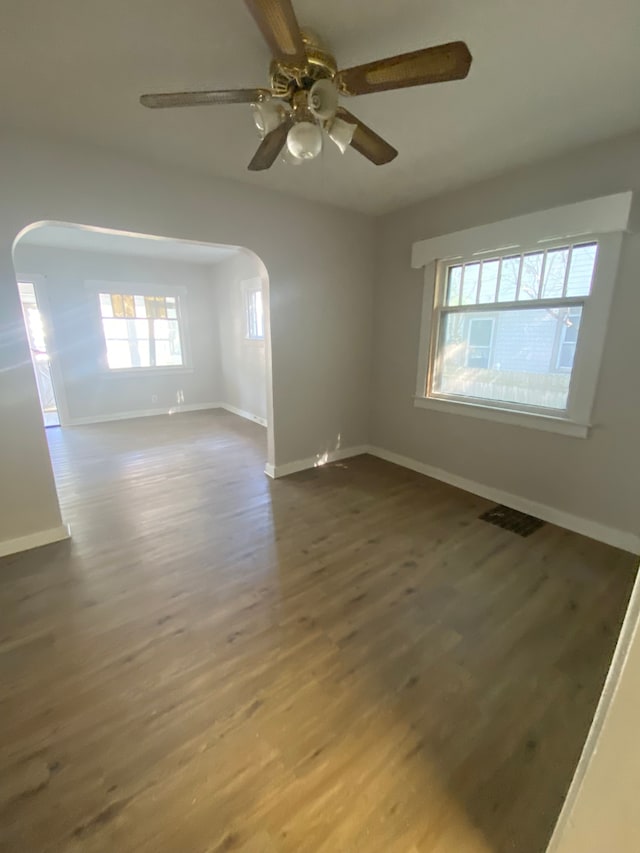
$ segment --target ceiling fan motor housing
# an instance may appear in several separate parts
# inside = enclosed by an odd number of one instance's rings
[[[292,90],[304,89],[309,90],[316,81],[324,79],[333,80],[337,73],[337,64],[335,59],[322,43],[318,36],[308,29],[302,29],[302,36],[307,60],[304,66],[295,65],[278,60],[272,60],[270,68],[270,81],[274,96],[286,98],[291,94]]]

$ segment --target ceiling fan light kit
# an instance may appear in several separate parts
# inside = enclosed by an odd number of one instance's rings
[[[349,123],[338,117],[335,117],[328,127],[327,131],[330,138],[338,147],[343,155],[352,142],[357,126],[356,124]]]
[[[339,96],[350,96],[461,79],[467,76],[473,58],[464,42],[453,42],[379,60],[340,71],[335,59],[314,32],[300,29],[290,0],[244,0],[272,53],[269,89],[259,88],[141,95],[140,102],[144,107],[154,108],[242,103],[251,104],[255,124],[262,141],[248,167],[252,171],[268,170],[280,154],[285,162],[297,165],[318,156],[322,150],[324,133],[344,154],[349,145],[375,165],[387,164],[397,156],[398,151],[339,104]]]
[[[308,160],[313,159],[319,155],[322,149],[323,140],[322,131],[319,125],[313,122],[307,121],[300,121],[294,123],[287,135],[286,145],[290,153],[295,157],[301,160]]]
[[[262,140],[269,133],[277,128],[285,119],[288,111],[286,110],[285,105],[278,101],[270,100],[251,104],[253,114],[254,122]]]

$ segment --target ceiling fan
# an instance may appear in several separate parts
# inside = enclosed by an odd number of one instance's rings
[[[384,164],[397,157],[397,150],[338,103],[339,95],[351,96],[459,79],[467,77],[472,59],[466,43],[457,41],[386,58],[339,71],[335,59],[314,33],[299,27],[291,0],[245,0],[246,5],[273,54],[270,70],[270,87],[154,94],[145,94],[140,97],[141,105],[151,108],[247,103],[253,106],[254,119],[262,141],[248,167],[252,171],[268,170],[284,149],[284,159],[295,165],[316,157],[323,148],[323,130],[343,153],[349,145],[377,166]]]

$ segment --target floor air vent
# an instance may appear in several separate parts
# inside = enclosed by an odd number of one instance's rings
[[[527,537],[543,526],[545,522],[539,519],[534,517],[502,505],[498,505],[479,516],[480,519],[524,537]]]

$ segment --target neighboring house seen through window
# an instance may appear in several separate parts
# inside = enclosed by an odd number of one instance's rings
[[[156,296],[116,293],[99,293],[99,301],[108,365],[111,370],[183,366],[183,350],[181,341],[178,298],[174,296]]]

